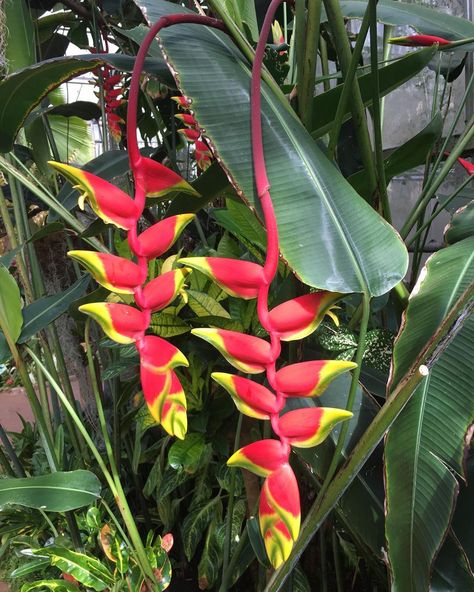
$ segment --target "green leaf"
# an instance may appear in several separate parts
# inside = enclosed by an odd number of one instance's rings
[[[452,244],[474,235],[474,200],[466,206],[460,209],[454,214],[450,223],[446,228],[444,237],[447,244]]]
[[[73,162],[76,164],[82,164],[89,161],[94,155],[94,145],[90,127],[83,119],[73,116],[69,117],[65,117],[58,115],[49,115],[48,118],[61,161],[64,162]]]
[[[395,150],[390,155],[384,162],[386,184],[389,184],[392,178],[425,163],[427,157],[431,152],[432,148],[442,133],[443,121],[440,111],[421,131],[401,146]],[[366,196],[370,190],[367,184],[367,175],[364,169],[350,176],[348,180],[359,194]]]
[[[9,339],[14,343],[16,343],[22,331],[23,319],[21,307],[21,298],[19,289],[15,280],[4,265],[0,264],[0,322],[3,330],[7,332]]]
[[[237,320],[222,317],[208,316],[203,316],[196,318],[192,319],[188,319],[189,322],[197,326],[206,326],[224,329],[228,330],[244,332],[244,328],[243,324]]]
[[[242,203],[232,199],[227,199],[227,209],[213,209],[212,214],[220,225],[228,230],[238,238],[242,237],[259,247],[265,249],[266,247],[266,237],[264,229],[262,225],[251,210]]]
[[[470,564],[464,550],[454,535],[451,531],[444,542],[439,554],[436,559],[432,580],[430,587],[430,592],[454,592],[458,591],[474,592],[474,580]]]
[[[18,342],[25,343],[38,332],[42,330],[55,320],[67,310],[71,303],[84,294],[90,282],[90,277],[85,275],[74,283],[66,290],[57,294],[40,298],[24,308],[23,314],[24,324]]]
[[[463,476],[467,430],[474,420],[474,374],[472,370],[471,348],[474,337],[474,317],[470,316],[421,384],[388,433],[385,450],[386,497],[387,508],[386,531],[389,558],[393,576],[393,590],[414,591],[428,588],[432,562],[443,541],[451,520],[454,502],[458,491],[458,484],[453,472]],[[474,279],[474,236],[442,250],[428,260],[408,304],[403,328],[395,343],[390,391],[398,384],[421,350],[434,334],[455,301]]]
[[[164,338],[168,338],[186,333],[191,330],[190,326],[183,320],[175,314],[169,314],[165,312],[162,312],[152,315],[151,323],[149,327],[153,333]]]
[[[419,51],[413,52],[390,64],[379,69],[380,85],[380,97],[385,96],[412,78],[427,66],[432,58],[437,52],[436,48],[428,47]],[[314,98],[313,104],[312,135],[319,138],[331,130],[342,92],[342,85],[338,85]],[[359,76],[358,81],[364,106],[372,105],[372,74],[368,73]],[[351,119],[351,108],[349,104],[343,121]]]
[[[220,498],[217,497],[212,500],[199,505],[190,512],[184,519],[182,526],[183,544],[185,555],[190,562],[194,555],[205,530],[214,516],[216,511],[216,506],[219,501],[220,504]]]
[[[38,509],[43,509],[47,511],[64,512],[86,506],[99,498],[101,487],[99,480],[91,471],[77,470],[69,472],[58,472],[45,475],[23,478],[9,478],[0,480],[0,507],[13,504]]]
[[[23,578],[26,576],[41,570],[50,564],[49,559],[42,558],[38,558],[27,562],[21,565],[10,573],[10,578],[14,579],[17,578]]]
[[[263,538],[260,530],[258,517],[252,516],[247,520],[246,526],[250,542],[253,550],[259,562],[262,566],[266,568],[270,568],[270,563],[267,556],[266,552]]]
[[[52,107],[46,111],[50,115],[60,115],[66,117],[77,117],[86,120],[100,119],[101,115],[100,107],[95,103],[87,101],[77,101],[66,104],[63,104]]]
[[[453,214],[458,210],[465,206],[469,205],[470,202],[474,200],[474,189],[470,189],[466,187],[459,193],[456,196],[446,207],[445,209],[449,212]],[[446,194],[442,193],[437,193],[436,197],[439,203],[442,203],[450,196]]]
[[[187,435],[185,439],[181,441],[177,441],[173,443],[169,450],[168,457],[168,464],[174,469],[180,471],[184,471],[190,474],[194,474],[199,467],[203,456],[208,445],[206,445],[202,434],[192,433]]]
[[[413,3],[408,3],[391,0],[379,0],[377,7],[377,19],[385,24],[400,26],[410,26],[423,34],[439,36],[449,40],[461,40],[467,38],[474,37],[474,24],[466,19],[448,14],[443,11]],[[363,0],[340,0],[341,13],[347,18],[363,18],[368,3]],[[470,46],[465,45],[460,48],[464,51]]]
[[[209,526],[206,534],[206,538],[203,551],[198,566],[198,584],[200,590],[207,590],[213,587],[217,580],[222,563],[223,547],[222,541],[219,538],[217,531],[217,520],[213,520]]]
[[[216,300],[205,293],[190,289],[189,288],[186,292],[188,299],[188,305],[198,317],[205,317],[209,316],[230,319],[229,313]]]
[[[40,580],[35,582],[29,583],[25,583],[21,588],[21,592],[29,592],[36,589],[44,589],[49,590],[52,592],[77,592],[78,588],[76,584],[67,581],[63,579],[51,579],[49,580]]]
[[[106,566],[94,557],[58,546],[50,546],[39,549],[32,550],[32,554],[43,557],[49,557],[51,565],[72,576],[80,583],[99,592],[109,587],[114,584],[114,578]]]
[[[408,262],[406,249],[395,232],[369,205],[357,195],[340,173],[327,159],[296,117],[286,109],[265,85],[262,106],[265,150],[272,195],[279,228],[282,255],[306,284],[339,292],[368,292],[372,295],[384,294],[404,277]],[[239,192],[258,210],[259,205],[255,190],[251,158],[249,88],[251,70],[228,36],[218,31],[191,25],[180,25],[161,31],[160,38],[173,71],[178,73],[181,90],[193,101],[193,111]],[[162,16],[176,11],[176,6],[167,2],[151,0],[136,0],[149,20],[154,22]],[[384,250],[372,247],[383,243]]]
[[[64,82],[94,68],[100,64],[100,60],[88,60],[69,57],[44,61],[23,69],[3,79],[0,83],[0,127],[2,131],[0,138],[0,152],[7,152],[12,149],[14,140],[18,132],[28,115],[49,92]]]
[[[178,487],[190,478],[190,474],[183,471],[179,472],[175,470],[170,467],[167,467],[160,482],[156,496],[158,502],[175,490]]]

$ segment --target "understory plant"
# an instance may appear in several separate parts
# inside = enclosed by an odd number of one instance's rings
[[[188,3],[151,0],[58,3],[7,0],[1,14],[6,22],[5,77],[0,81],[1,167],[0,209],[6,240],[0,268],[0,362],[16,368],[36,421],[15,435],[0,427],[0,461],[5,478],[0,481],[0,555],[16,566],[8,576],[29,589],[163,590],[170,586],[220,590],[468,590],[472,588],[470,427],[474,419],[473,381],[469,358],[473,335],[472,143],[474,120],[461,125],[464,108],[469,115],[474,77],[469,77],[454,109],[449,108],[474,41],[473,23],[421,6],[386,0],[351,3],[328,0],[253,3],[233,0]],[[383,143],[390,93],[428,68],[432,69],[432,95],[425,127],[389,153]],[[99,102],[62,102],[50,92],[64,81],[93,71]],[[419,193],[401,223],[393,214],[397,178],[415,167],[423,167]],[[91,160],[69,145],[69,129],[100,119],[103,153]],[[442,244],[430,244],[430,227],[452,207]],[[70,42],[88,52],[72,58],[65,53]],[[394,55],[396,44],[421,49]],[[60,290],[52,281],[53,267],[61,270]],[[13,100],[15,88],[24,88],[24,102]],[[347,20],[361,20],[355,36]]]

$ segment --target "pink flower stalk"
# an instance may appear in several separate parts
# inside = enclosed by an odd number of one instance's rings
[[[417,47],[432,46],[436,44],[443,46],[450,45],[452,42],[444,38],[438,36],[419,34],[415,34],[408,36],[403,36],[389,39],[389,43],[393,44],[406,46]]]

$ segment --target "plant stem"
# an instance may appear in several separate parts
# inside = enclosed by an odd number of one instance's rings
[[[305,60],[305,25],[306,21],[305,10],[305,0],[295,0],[295,29],[292,34],[296,36],[295,42],[296,62],[296,71],[297,89],[302,89],[303,87],[304,66]]]
[[[320,40],[320,44],[321,68],[322,74],[324,78],[323,84],[324,92],[329,91],[331,87],[329,77],[329,65],[327,49],[327,44],[324,38],[321,35]]]
[[[336,586],[337,592],[344,592],[344,582],[343,573],[340,556],[339,549],[339,545],[337,535],[337,533],[333,525],[331,536],[332,538],[332,547],[336,580]]]
[[[326,530],[325,525],[323,525],[319,530],[320,561],[321,579],[321,592],[328,592],[327,571],[327,560],[326,535]]]
[[[316,64],[318,52],[318,46],[321,11],[321,0],[314,0],[308,4],[308,12],[306,28],[305,55],[304,54],[302,85],[298,87],[298,99],[299,111],[302,122],[308,131],[311,131],[312,123],[313,104],[316,70]]]
[[[357,78],[354,77],[349,86],[352,96],[351,107],[353,122],[365,170],[368,177],[369,195],[372,196],[376,186],[376,173],[372,157],[372,149],[363,102]],[[357,65],[351,52],[351,48],[345,27],[344,17],[338,0],[323,0],[326,10],[340,64],[341,70],[345,80],[351,69],[355,70]],[[362,36],[361,45],[367,33],[369,14],[369,6],[368,6],[362,23],[356,46],[359,41],[359,36]],[[333,143],[337,143],[337,139],[330,138]]]
[[[229,496],[227,512],[223,556],[222,581],[224,581],[225,574],[227,569],[230,555],[232,532],[232,525],[234,504],[234,500],[236,476],[236,470],[234,469],[231,474],[231,478],[229,492]],[[243,417],[243,416],[240,412],[237,423],[233,452],[236,452],[240,446],[240,439]]]
[[[418,238],[424,230],[424,229],[430,225],[437,216],[441,213],[443,209],[447,207],[451,202],[467,185],[473,181],[472,177],[468,176],[462,183],[445,201],[441,202],[438,209],[430,216],[410,239],[406,244],[407,248],[411,246]]]
[[[226,571],[224,572],[219,592],[227,592],[229,589],[229,584],[232,575],[237,565],[237,563],[243,550],[248,538],[248,530],[249,529],[245,528],[242,534],[238,544],[234,551]]]
[[[380,202],[379,209],[382,216],[390,223],[392,219],[388,197],[383,154],[382,125],[382,117],[380,101],[380,94],[378,56],[377,19],[377,0],[369,0],[370,28],[371,76],[372,74],[372,110],[374,134],[374,151],[376,174],[377,172],[376,203]]]
[[[0,464],[3,468],[4,473],[9,477],[14,477],[16,476],[5,453],[4,452],[0,445]]]
[[[299,537],[288,560],[272,576],[264,592],[278,592],[316,531],[350,485],[386,432],[410,399],[414,392],[447,347],[474,309],[474,282],[472,282],[455,303],[435,333],[420,353],[403,379],[397,384],[384,405],[355,447],[342,468],[328,487],[325,496],[316,500],[308,514]]]
[[[21,478],[26,477],[26,474],[16,453],[2,425],[0,423],[0,440],[4,447],[12,464],[14,476]]]

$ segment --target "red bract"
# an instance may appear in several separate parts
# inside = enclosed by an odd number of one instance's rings
[[[182,268],[171,271],[159,276],[148,283],[140,294],[136,293],[136,299],[137,303],[141,308],[149,310],[153,312],[159,311],[169,305],[177,296],[179,292],[183,289],[185,278],[189,274],[190,270],[186,268]]]
[[[278,424],[281,435],[285,437],[292,446],[303,448],[313,447],[323,442],[335,425],[352,417],[352,413],[342,409],[338,409],[320,407],[316,408],[306,408],[290,411],[278,419]]]
[[[316,360],[289,365],[279,370],[276,374],[276,382],[277,388],[287,396],[296,397],[310,397],[319,396],[327,387],[332,380],[341,374],[355,368],[357,365],[351,361],[328,360]]]
[[[419,34],[416,34],[408,36],[403,36],[389,39],[389,43],[394,44],[400,45],[417,47],[426,46],[431,46],[436,44],[441,45],[450,45],[452,42],[444,38],[438,36]]]
[[[195,214],[182,214],[167,218],[155,224],[137,236],[137,247],[136,251],[137,255],[149,259],[153,259],[160,256],[173,246],[178,237],[189,222],[194,219]]]
[[[79,310],[87,314],[99,323],[104,331],[111,339],[120,343],[132,343],[138,340],[142,336],[148,325],[147,315],[133,307],[127,305],[112,303],[99,302],[80,305]]]
[[[220,372],[215,372],[210,375],[215,381],[225,388],[232,398],[239,411],[245,415],[259,419],[270,419],[271,415],[279,412],[275,395],[267,388],[249,379],[234,375]]]
[[[474,163],[472,163],[460,157],[457,159],[459,163],[466,171],[469,175],[474,175]]]
[[[247,469],[260,476],[267,476],[281,467],[288,462],[290,448],[279,441],[272,439],[268,439],[255,442],[240,449],[233,454],[227,462],[228,466],[238,466]]]

